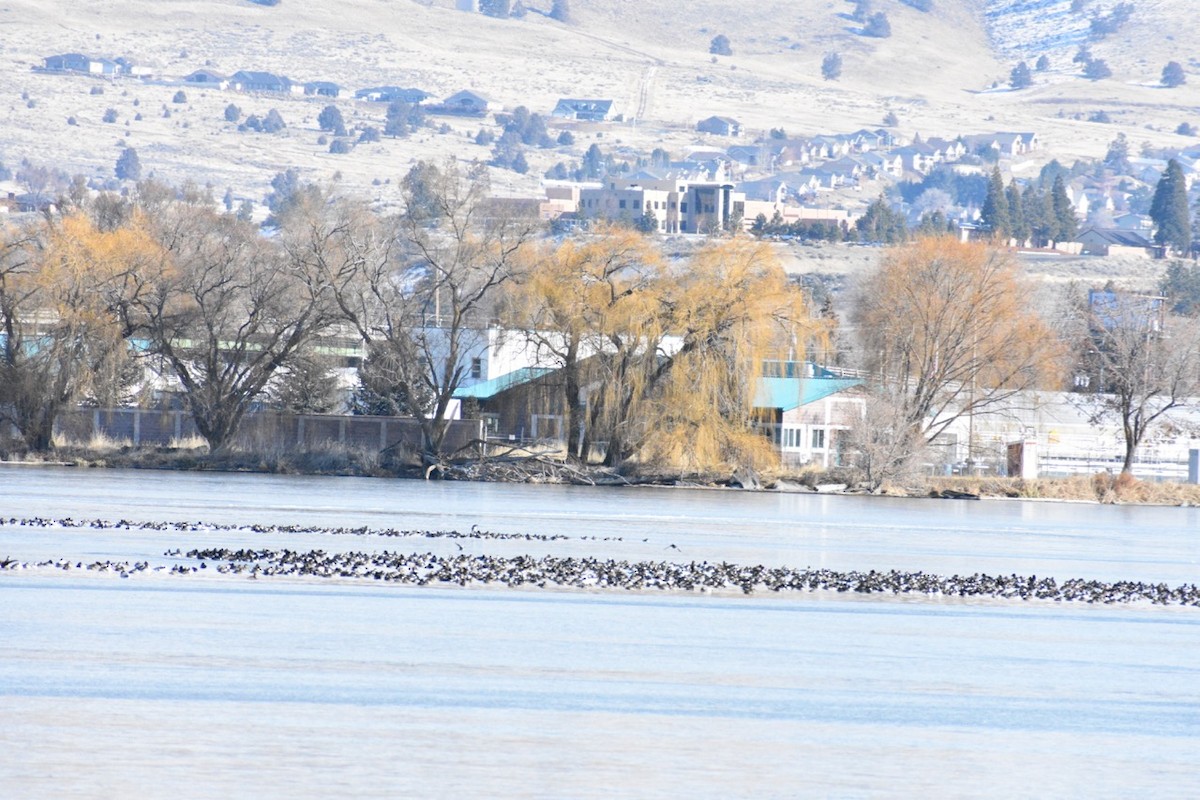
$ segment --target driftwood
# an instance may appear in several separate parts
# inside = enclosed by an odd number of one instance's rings
[[[587,466],[564,457],[541,454],[516,454],[515,449],[508,454],[443,466],[440,472],[445,479],[496,482],[551,483],[581,485],[621,485],[631,483],[627,479],[609,468]]]

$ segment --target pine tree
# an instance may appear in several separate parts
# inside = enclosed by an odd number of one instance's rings
[[[1026,219],[1023,206],[1021,191],[1014,178],[1010,183],[1006,192],[1012,237],[1017,241],[1019,247],[1030,238],[1030,227]]]
[[[1012,231],[1007,199],[999,168],[995,167],[990,178],[986,198],[981,211],[981,221],[992,233],[994,238],[1009,239]]]
[[[825,55],[822,62],[822,75],[825,80],[835,80],[839,78],[842,70],[842,58],[840,54],[836,52],[830,52]]]
[[[1010,74],[1010,84],[1012,88],[1017,90],[1027,88],[1033,84],[1032,73],[1026,62],[1022,61],[1013,68]]]
[[[1024,219],[1029,231],[1029,235],[1035,247],[1044,247],[1049,239],[1046,210],[1047,204],[1046,195],[1030,183],[1025,188],[1022,194],[1021,203]]]
[[[1183,85],[1186,81],[1186,75],[1181,65],[1177,62],[1171,61],[1164,66],[1161,77],[1161,83],[1168,88],[1174,88]]]
[[[560,22],[567,23],[571,22],[571,13],[568,0],[553,0],[549,14],[550,18],[554,19]]]
[[[127,147],[121,154],[116,163],[114,172],[118,179],[136,181],[140,179],[141,175],[141,166],[139,157],[135,149]]]
[[[1186,253],[1190,251],[1191,237],[1186,181],[1181,168],[1177,160],[1171,159],[1168,163],[1167,168],[1156,186],[1149,213],[1156,226],[1155,241],[1161,245],[1168,245],[1179,251]]]
[[[1055,178],[1050,198],[1050,209],[1052,213],[1053,239],[1057,242],[1073,241],[1078,232],[1078,222],[1074,208],[1066,192],[1065,184],[1061,175]]]

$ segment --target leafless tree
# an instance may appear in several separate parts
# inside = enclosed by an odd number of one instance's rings
[[[334,319],[332,295],[323,279],[281,246],[262,237],[254,228],[230,215],[219,215],[203,204],[167,203],[153,223],[153,230],[165,254],[158,271],[144,273],[128,297],[126,312],[129,327],[149,341],[149,355],[157,358],[163,371],[177,380],[198,431],[215,453],[229,448],[244,416],[272,378],[328,328]]]
[[[376,381],[391,386],[390,394],[399,410],[421,421],[423,458],[428,465],[440,463],[453,397],[469,372],[471,358],[482,352],[499,290],[515,277],[521,266],[521,253],[538,226],[534,218],[513,213],[491,198],[486,166],[448,161],[440,165],[421,162],[403,180],[406,211],[395,221],[374,220],[347,205],[310,230],[310,250],[331,282],[342,315],[366,347]]]
[[[1146,435],[1165,414],[1190,402],[1200,390],[1200,323],[1195,319],[1163,315],[1162,298],[1113,291],[1095,293],[1088,312],[1088,334],[1080,353],[1085,375],[1097,392],[1076,396],[1095,424],[1105,420],[1120,422],[1124,444],[1123,473],[1132,472],[1136,451]]]

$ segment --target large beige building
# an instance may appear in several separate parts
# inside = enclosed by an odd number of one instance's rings
[[[695,180],[679,175],[660,175],[644,170],[627,176],[609,176],[600,187],[585,187],[580,192],[578,212],[580,217],[649,222],[652,215],[655,230],[662,233],[706,233],[727,228],[736,222],[739,226],[745,215],[745,194],[735,191],[732,183],[715,180]]]

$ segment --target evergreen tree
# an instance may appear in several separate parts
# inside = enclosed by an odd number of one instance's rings
[[[1159,285],[1159,291],[1171,302],[1171,312],[1191,317],[1200,316],[1200,267],[1190,266],[1179,260],[1174,260],[1168,265],[1167,270]]]
[[[1014,178],[1007,187],[1006,196],[1012,237],[1016,240],[1019,247],[1030,238],[1030,228],[1024,212],[1022,193]]]
[[[822,62],[822,75],[825,80],[835,80],[840,77],[842,68],[842,58],[838,52],[830,52],[825,55]]]
[[[1022,61],[1013,68],[1010,74],[1010,84],[1012,88],[1017,90],[1027,88],[1033,83],[1031,70],[1025,61]]]
[[[1119,174],[1129,174],[1132,170],[1129,160],[1129,144],[1125,133],[1120,133],[1115,140],[1110,143],[1104,161],[1105,165],[1111,168]]]
[[[729,38],[723,34],[719,34],[711,40],[709,51],[711,54],[723,56],[732,56],[731,44]]]
[[[1044,247],[1050,238],[1047,220],[1048,216],[1046,212],[1048,198],[1031,183],[1024,188],[1021,199],[1021,205],[1025,222],[1029,232],[1029,236],[1035,247]]]
[[[870,16],[867,20],[863,30],[864,35],[877,38],[886,38],[890,37],[891,33],[890,23],[885,13],[881,12],[876,12]]]
[[[999,168],[995,166],[989,181],[987,195],[981,210],[981,221],[992,233],[995,238],[1008,239],[1012,231],[1007,199]]]
[[[904,242],[908,237],[908,231],[903,215],[893,210],[881,195],[869,205],[865,213],[857,221],[855,225],[860,241],[890,243]]]
[[[337,136],[346,136],[346,131],[343,116],[338,108],[333,105],[327,105],[320,113],[317,120],[320,130],[334,133]]]
[[[1048,57],[1043,54],[1038,59],[1035,65],[1036,72],[1046,72],[1050,67],[1050,61]]]
[[[499,18],[507,18],[511,16],[512,10],[512,4],[511,0],[481,0],[480,5],[480,10],[487,15]]]
[[[1155,240],[1159,245],[1168,245],[1183,253],[1189,252],[1191,243],[1190,218],[1185,177],[1177,160],[1171,159],[1156,187],[1149,211],[1149,215],[1156,225]]]
[[[141,175],[141,166],[139,157],[135,149],[127,146],[122,152],[116,163],[114,172],[118,179],[136,181],[140,179]]]
[[[571,22],[571,13],[568,0],[553,0],[549,14],[550,18],[554,19],[560,22],[567,23]]]
[[[1060,175],[1055,178],[1050,198],[1050,206],[1053,216],[1053,239],[1057,242],[1073,241],[1078,234],[1078,222],[1074,208],[1067,194],[1063,177]]]
[[[1174,88],[1183,85],[1186,81],[1186,76],[1182,67],[1178,62],[1170,61],[1163,67],[1161,78],[1161,83],[1168,88]]]
[[[1112,71],[1103,59],[1093,59],[1088,62],[1084,69],[1084,76],[1091,80],[1099,80],[1111,77]]]

